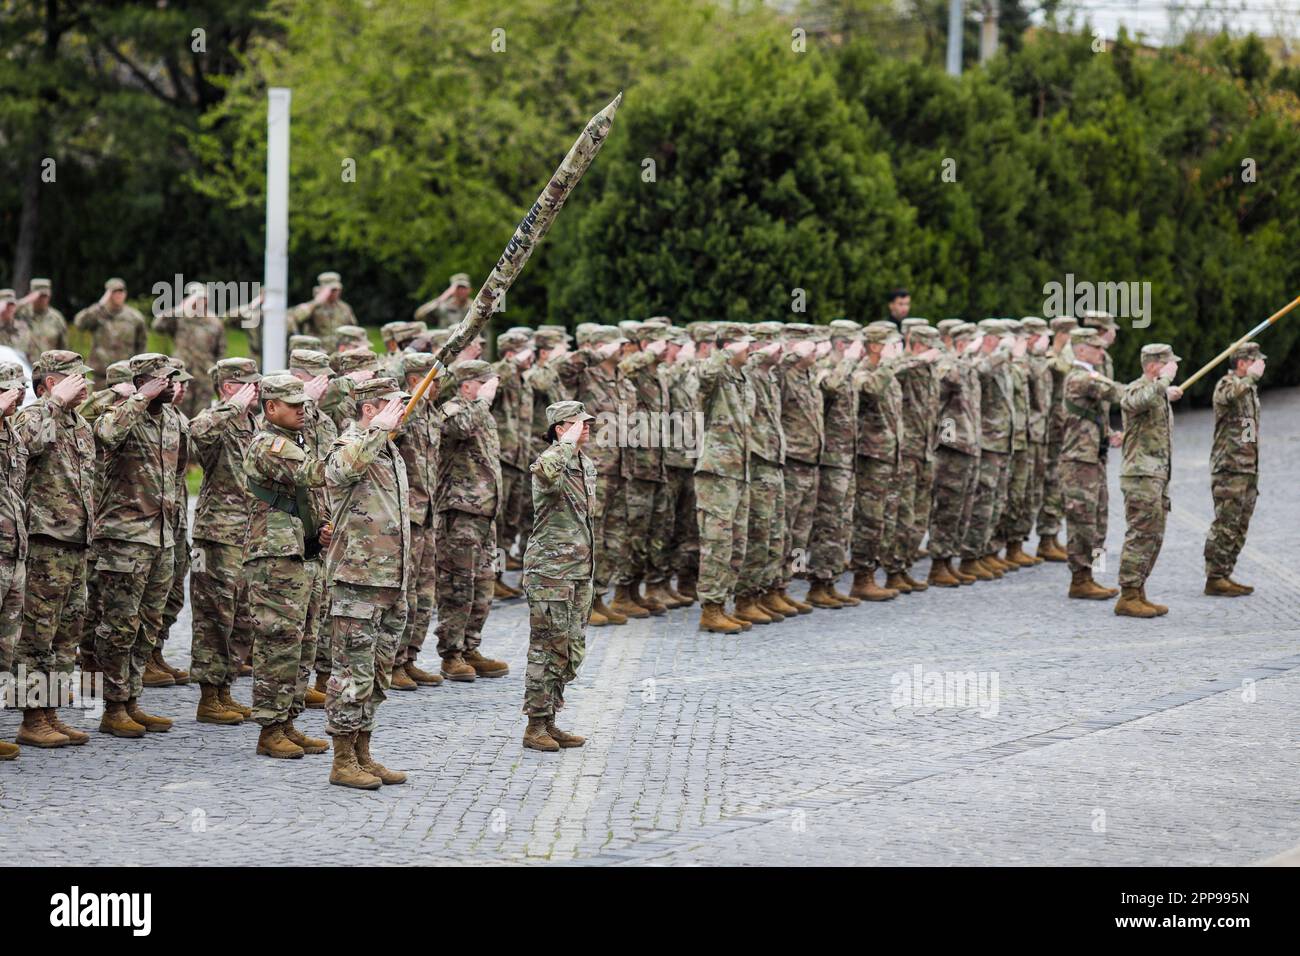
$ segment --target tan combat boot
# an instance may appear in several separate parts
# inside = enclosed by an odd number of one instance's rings
[[[1072,598],[1095,600],[1108,600],[1115,597],[1119,591],[1103,587],[1093,580],[1090,568],[1086,568],[1081,570],[1072,572],[1072,581],[1067,595]]]
[[[19,755],[22,749],[18,745],[4,740],[0,740],[0,761],[7,761],[16,759]]]
[[[885,588],[893,590],[901,594],[909,594],[913,589],[907,581],[901,572],[891,572],[886,575]]]
[[[1130,587],[1124,587],[1114,607],[1114,611],[1116,615],[1140,618],[1152,618],[1158,616],[1155,608],[1141,601],[1139,589]]]
[[[1151,601],[1147,596],[1145,592],[1145,587],[1144,585],[1138,589],[1139,593],[1139,599],[1145,604],[1155,609],[1157,616],[1163,616],[1167,614],[1169,610],[1168,606]]]
[[[404,665],[400,664],[395,664],[392,669],[391,674],[390,685],[394,690],[409,691],[416,691],[418,686],[406,673]]]
[[[553,715],[546,719],[546,730],[548,735],[559,744],[560,748],[574,748],[583,746],[586,738],[560,729],[555,724]]]
[[[99,728],[100,732],[123,738],[141,738],[145,736],[146,728],[132,719],[126,711],[126,702],[105,702],[105,707]]]
[[[176,682],[172,674],[165,670],[156,663],[156,658],[159,653],[156,649],[146,661],[142,676],[142,686],[152,688],[174,686]]]
[[[551,737],[547,730],[545,717],[529,717],[527,726],[523,736],[523,747],[546,752],[557,752],[561,749],[559,743]]]
[[[305,754],[323,754],[329,750],[329,742],[323,739],[315,738],[305,735],[294,726],[292,717],[279,725],[281,732],[285,738],[302,749]]]
[[[335,734],[333,738],[334,756],[329,779],[330,784],[358,789],[375,790],[381,787],[382,781],[377,777],[361,769],[358,764],[355,752],[355,742],[356,734]]]
[[[678,574],[675,591],[693,603],[698,600],[697,585],[697,577],[694,573]]]
[[[169,718],[149,714],[140,708],[138,698],[131,698],[127,704],[127,713],[132,720],[141,725],[149,732],[162,733],[170,730],[174,722]]]
[[[753,595],[746,595],[736,597],[736,611],[727,615],[736,620],[753,624],[764,625],[774,623],[773,619],[759,607]]]
[[[281,759],[296,759],[304,756],[305,751],[286,737],[280,723],[272,723],[262,727],[256,746],[256,754]]]
[[[727,634],[738,634],[742,629],[738,623],[723,614],[722,605],[718,603],[707,602],[702,605],[701,616],[698,629],[703,632],[711,632]]]
[[[426,671],[418,667],[414,660],[409,660],[404,666],[407,676],[419,686],[440,686],[443,682],[443,677],[439,674]]]
[[[968,577],[978,581],[988,581],[993,579],[993,574],[980,563],[977,559],[963,558],[960,562],[956,572],[959,578]]]
[[[1048,562],[1065,562],[1069,559],[1067,553],[1062,549],[1054,536],[1041,536],[1036,556]]]
[[[694,596],[688,596],[673,587],[670,582],[664,582],[667,589],[677,603],[677,607],[687,607],[693,605],[696,600]]]
[[[962,584],[959,579],[953,575],[947,559],[940,559],[936,558],[931,560],[931,565],[927,580],[928,584],[938,587],[958,587]]]
[[[828,609],[840,609],[847,606],[833,596],[830,583],[819,579],[815,579],[807,594],[807,601],[813,608]]]
[[[231,694],[231,686],[228,684],[217,688],[218,699],[221,704],[226,710],[238,713],[245,719],[251,719],[252,715],[252,709],[243,705],[234,699]]]
[[[640,591],[642,581],[638,579],[631,584],[629,591],[631,597],[634,602],[646,610],[653,616],[661,616],[667,612],[668,607],[657,599],[648,594],[642,595]]]
[[[808,614],[812,612],[813,606],[806,602],[798,599],[789,594],[787,588],[780,588],[777,592],[783,602],[790,606],[793,610],[799,614]]]
[[[152,657],[155,666],[168,673],[173,677],[177,686],[187,685],[190,681],[190,676],[189,672],[175,667],[169,664],[163,657],[162,652],[162,648],[155,648]]]
[[[857,598],[846,592],[842,593],[835,588],[836,581],[832,580],[829,586],[829,592],[832,597],[846,607],[855,607],[861,605],[861,599]]]
[[[304,706],[308,709],[323,709],[327,696],[310,685],[306,690],[304,700]]]
[[[752,630],[755,625],[751,622],[737,617],[734,612],[728,612],[725,603],[722,606],[722,615],[729,620],[735,625],[739,626],[743,632]]]
[[[478,650],[474,649],[463,654],[464,661],[470,665],[476,673],[477,677],[486,678],[496,678],[506,676],[509,672],[509,666],[503,661],[487,658],[482,655]]]
[[[680,606],[684,606],[681,601],[673,595],[665,582],[658,582],[651,584],[646,584],[645,602],[656,602],[667,609],[674,609]]]
[[[1204,589],[1204,594],[1214,596],[1234,597],[1241,596],[1241,592],[1234,588],[1226,577],[1208,577]]]
[[[68,745],[70,741],[69,737],[59,732],[47,723],[44,708],[31,708],[23,710],[22,722],[16,736],[17,744],[43,748],[56,748]]]
[[[55,708],[45,708],[45,716],[47,725],[57,732],[69,737],[69,744],[76,746],[83,745],[89,742],[90,738],[89,734],[68,725],[60,719]]]
[[[493,600],[508,600],[517,598],[521,596],[522,592],[505,583],[501,575],[502,574],[498,574],[494,582]]]
[[[875,602],[890,600],[898,596],[898,592],[892,589],[879,587],[876,582],[874,570],[855,572],[850,596],[864,601]]]
[[[1000,563],[992,560],[990,556],[984,556],[976,560],[978,564],[992,580],[1000,579],[1005,576]]]
[[[608,625],[610,623],[607,617],[599,611],[594,600],[591,609],[589,613],[588,626],[593,627],[600,627]]]
[[[244,717],[241,712],[226,708],[219,698],[219,690],[216,685],[206,684],[200,684],[200,700],[196,713],[197,722],[227,725],[234,725],[242,723]]]
[[[1239,583],[1229,576],[1227,578],[1228,583],[1234,588],[1243,596],[1253,593],[1255,587]]]
[[[778,623],[785,620],[789,616],[797,616],[797,611],[780,601],[779,597],[775,591],[770,590],[758,595],[756,603],[761,610],[773,618],[774,622]]]
[[[618,614],[626,618],[644,619],[650,617],[650,611],[637,602],[632,595],[630,587],[626,585],[620,585],[615,587],[615,596],[609,607]]]
[[[1024,552],[1022,542],[1017,541],[1007,543],[1007,561],[1019,567],[1032,567],[1042,562],[1038,559]]]
[[[466,682],[473,682],[477,676],[476,670],[466,662],[461,653],[453,653],[442,660],[440,670],[443,677],[448,680]]]
[[[404,784],[408,776],[403,772],[390,770],[371,757],[369,746],[371,731],[361,731],[356,735],[355,752],[358,765],[363,771],[379,778],[383,785],[395,785]]]
[[[902,577],[914,592],[922,592],[928,589],[928,583],[920,581],[912,577],[909,570],[902,571]]]
[[[964,586],[973,584],[978,580],[977,576],[962,569],[958,564],[965,564],[965,560],[960,560],[954,557],[949,559],[947,565],[950,572],[955,579],[958,580],[959,584]]]
[[[609,624],[614,625],[626,625],[628,621],[627,616],[618,613],[614,611],[606,605],[603,599],[604,595],[602,593],[595,596],[593,603],[593,610],[598,612],[605,617]]]

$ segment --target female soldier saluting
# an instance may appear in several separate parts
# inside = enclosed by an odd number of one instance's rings
[[[530,466],[535,517],[525,556],[522,582],[530,610],[530,640],[525,682],[524,712],[529,718],[522,744],[527,748],[553,752],[563,747],[581,747],[586,739],[556,728],[555,712],[563,706],[564,685],[573,680],[585,654],[585,632],[593,597],[594,557],[592,515],[596,485],[595,465],[581,450],[589,436],[591,417],[579,401],[560,401],[546,408],[549,447]]]

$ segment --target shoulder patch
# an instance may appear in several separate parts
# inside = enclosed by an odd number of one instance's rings
[[[271,448],[272,453],[280,453],[285,445],[287,440],[283,437],[277,437],[273,442]]]

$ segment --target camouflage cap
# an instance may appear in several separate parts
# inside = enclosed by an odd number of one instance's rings
[[[580,346],[587,344],[590,340],[590,335],[593,329],[597,327],[599,323],[589,322],[583,322],[575,326],[574,333],[575,342]],[[531,328],[528,331],[531,336]]]
[[[549,324],[537,327],[533,333],[533,340],[538,348],[551,349],[569,341],[570,337],[565,327],[560,325]]]
[[[169,356],[169,364],[176,369],[178,374],[174,378],[175,381],[183,383],[193,380],[194,376],[188,372],[187,368],[183,360],[175,356]]]
[[[257,364],[254,360],[247,358],[228,358],[218,361],[209,371],[215,387],[229,382],[240,383],[255,383],[262,380]]]
[[[510,329],[497,336],[497,348],[499,352],[522,349],[528,345],[531,339],[530,331],[521,331],[517,329]]]
[[[783,336],[785,325],[782,321],[766,320],[750,324],[749,330],[754,340],[762,342],[771,342]]]
[[[142,353],[131,357],[130,362],[130,369],[132,376],[171,377],[177,374],[179,370],[172,366],[168,356],[157,353]]]
[[[291,350],[290,357],[290,371],[301,371],[314,377],[322,375],[333,378],[336,373],[330,364],[330,357],[324,351],[302,348]]]
[[[919,325],[911,328],[908,332],[908,336],[911,341],[924,343],[932,347],[940,344],[940,332],[934,327],[927,325]]]
[[[375,403],[395,399],[405,399],[410,396],[403,391],[395,380],[390,377],[377,377],[355,385],[351,398],[355,401],[358,411],[363,403]]]
[[[595,420],[595,416],[586,412],[584,403],[578,401],[567,400],[554,403],[548,406],[546,410],[547,427],[576,418],[584,420]]]
[[[751,327],[747,323],[728,321],[715,323],[716,341],[720,343],[732,343],[753,341],[750,331]]]
[[[855,338],[862,330],[863,326],[858,322],[847,319],[834,319],[828,325],[829,333],[832,340],[845,340]]]
[[[303,382],[289,372],[277,371],[264,376],[260,383],[260,401],[276,400],[292,405],[304,404],[307,400]]]
[[[897,334],[895,329],[888,323],[882,324],[872,323],[863,330],[862,335],[863,340],[867,343],[882,344],[887,342]]]
[[[15,389],[26,389],[28,383],[26,377],[24,368],[20,363],[11,361],[1,361],[0,366],[0,390],[7,391]]]
[[[480,360],[464,360],[454,363],[450,368],[455,381],[458,384],[469,381],[489,379],[497,374],[491,364]]]
[[[1069,332],[1078,327],[1078,322],[1073,316],[1058,316],[1051,319],[1049,323],[1049,327],[1053,333]]]
[[[949,334],[953,338],[972,336],[979,332],[978,327],[973,323],[963,321],[959,325],[952,327]]]
[[[644,323],[638,320],[622,320],[617,323],[617,326],[624,335],[631,340],[639,340]]]
[[[1013,318],[1005,318],[1000,320],[1005,331],[1015,334],[1022,334],[1025,330],[1021,321]]]
[[[1160,343],[1150,343],[1141,347],[1141,364],[1156,362],[1182,361],[1181,357],[1175,355],[1171,345]]]
[[[459,286],[464,287],[471,287],[471,283],[468,274],[462,272],[458,272],[450,276],[449,281],[449,285],[455,287]]]
[[[641,323],[639,338],[643,341],[655,342],[658,341],[670,341],[674,336],[674,331],[671,326],[655,325],[647,323]]]
[[[409,375],[416,374],[422,377],[434,366],[437,360],[431,353],[419,352],[407,352],[402,354],[401,365],[401,372],[404,377]]]
[[[289,351],[302,350],[323,351],[323,340],[316,336],[301,334],[294,334],[289,337],[288,344]]]
[[[1003,320],[995,318],[986,318],[979,321],[977,324],[978,329],[983,333],[989,335],[999,335],[1006,331]]]
[[[817,327],[809,323],[783,323],[783,333],[785,338],[791,340],[800,340],[812,338],[816,333]]]
[[[966,324],[963,319],[957,318],[948,318],[939,321],[936,327],[942,335],[951,335],[953,329],[962,324]]]
[[[1045,333],[1048,329],[1048,323],[1040,317],[1028,316],[1021,319],[1021,324],[1025,331],[1031,334],[1036,335]]]
[[[1086,310],[1081,313],[1082,324],[1090,327],[1111,330],[1119,327],[1114,316],[1108,312],[1099,310]]]
[[[67,350],[50,350],[42,353],[31,371],[34,377],[57,374],[66,375],[80,374],[85,375],[91,373],[92,369],[85,363],[82,356],[78,352]]]
[[[341,276],[338,272],[330,271],[320,273],[317,277],[317,283],[320,288],[342,288]]]
[[[1070,331],[1070,342],[1072,346],[1085,345],[1090,346],[1103,347],[1104,343],[1096,329],[1088,327],[1079,327]]]
[[[673,322],[671,318],[667,316],[654,316],[644,320],[645,324],[650,325],[668,327],[673,327]]]
[[[52,284],[50,279],[46,278],[32,278],[29,283],[29,292],[36,293],[44,293],[49,294],[52,290]]]
[[[126,291],[126,285],[123,279],[117,277],[113,277],[106,280],[104,287],[106,291]]]
[[[450,336],[452,329],[432,329],[427,332],[426,335],[430,343],[433,348],[440,348],[446,343]]]
[[[715,323],[707,321],[695,321],[687,324],[686,329],[693,341],[697,343],[709,341],[713,341],[717,333],[717,329]]]
[[[404,345],[419,336],[427,333],[427,325],[422,321],[400,321],[386,324],[381,333],[385,341],[393,341],[400,346]]]
[[[927,326],[931,324],[928,319],[923,317],[909,317],[903,319],[899,326],[904,333],[908,332],[911,328],[921,326]]]
[[[366,370],[377,372],[381,369],[378,355],[366,347],[343,352],[336,355],[333,360],[333,366],[339,374],[346,374],[353,371]]]
[[[0,305],[3,305],[16,302],[16,296],[13,289],[3,288],[5,289],[0,289]]]
[[[369,344],[369,336],[365,329],[359,326],[351,325],[340,325],[335,330],[335,334],[336,342],[342,345],[344,342]]]
[[[588,335],[590,344],[595,345],[622,344],[628,341],[617,326],[599,325],[589,331]]]
[[[1254,341],[1249,341],[1240,346],[1231,353],[1230,360],[1234,363],[1238,361],[1244,360],[1252,362],[1256,360],[1267,360],[1267,356],[1262,353],[1259,343]]]
[[[132,382],[133,377],[129,360],[121,360],[110,364],[106,368],[105,375],[106,385],[110,387],[119,384]]]

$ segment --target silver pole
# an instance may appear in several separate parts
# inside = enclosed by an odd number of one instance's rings
[[[262,359],[264,372],[285,369],[287,365],[286,345],[287,341],[286,313],[287,302],[289,167],[291,90],[287,88],[272,88],[268,90],[267,145],[266,227],[262,321]]]
[[[952,76],[960,76],[962,71],[962,54],[963,0],[949,0],[949,16],[947,54],[947,73]]]

